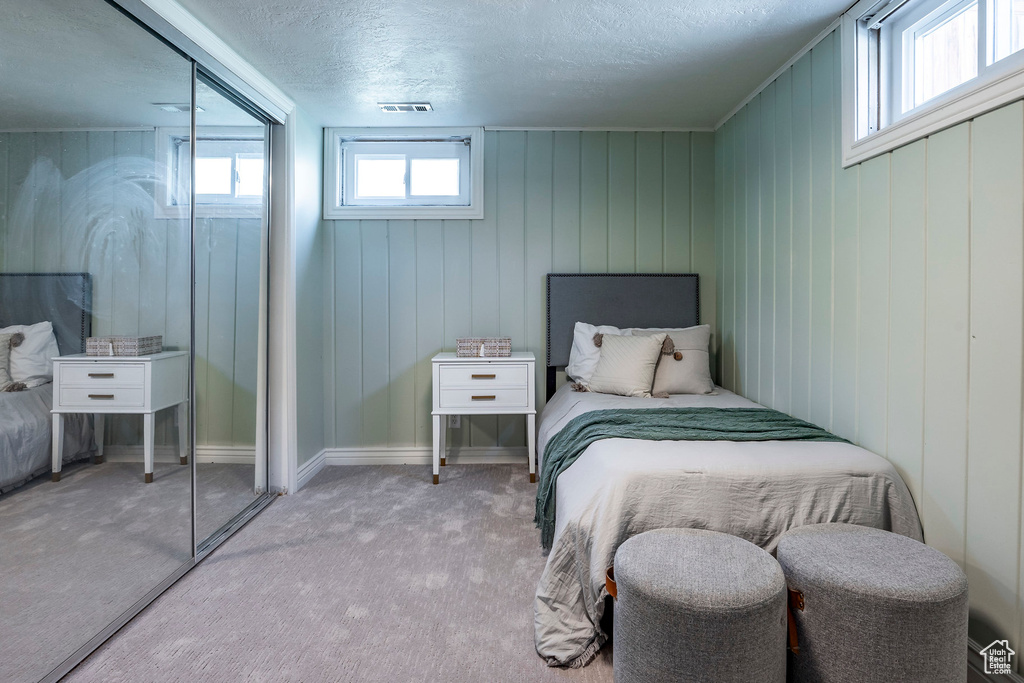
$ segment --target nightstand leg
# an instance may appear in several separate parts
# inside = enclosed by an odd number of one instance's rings
[[[446,466],[447,443],[448,430],[447,425],[447,416],[441,416],[440,421],[440,436],[439,459],[439,464],[442,466]]]
[[[439,470],[440,450],[442,442],[441,432],[442,426],[442,416],[438,415],[434,415],[432,419],[433,435],[433,454],[432,464],[433,470],[433,482],[435,485],[439,483]]]
[[[154,417],[153,413],[146,413],[143,415],[144,429],[144,460],[145,482],[150,484],[153,480],[154,462]]]
[[[97,449],[94,463],[97,464],[104,462],[104,444],[105,420],[103,414],[94,414],[94,437]]]
[[[535,414],[527,414],[527,421],[528,455],[529,462],[530,480],[531,484],[536,482],[536,469],[537,465],[536,458],[536,428],[535,424],[536,420]]]
[[[183,402],[178,405],[177,410],[178,441],[179,449],[179,460],[181,465],[188,465],[187,449],[188,445],[187,427],[188,403]]]
[[[56,482],[60,481],[61,475],[64,438],[64,432],[63,415],[55,412],[52,416],[52,481]]]

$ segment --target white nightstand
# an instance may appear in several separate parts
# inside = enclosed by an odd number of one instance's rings
[[[142,414],[144,423],[144,467],[146,484],[153,481],[154,415],[159,410],[178,405],[179,456],[181,464],[187,464],[187,403],[188,353],[184,351],[170,351],[140,357],[71,355],[54,358],[52,470],[52,481],[60,481],[64,436],[63,413],[95,413],[98,456],[103,457],[103,414]]]
[[[535,358],[532,352],[519,352],[503,358],[457,357],[454,352],[439,353],[432,360],[433,426],[433,484],[439,483],[439,467],[445,464],[447,426],[443,418],[448,415],[485,415],[526,414],[530,481],[536,481],[536,459]]]

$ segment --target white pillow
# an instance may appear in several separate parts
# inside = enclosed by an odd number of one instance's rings
[[[600,358],[589,385],[589,391],[635,397],[650,397],[657,364],[667,335],[663,333],[646,336],[604,335],[600,349]]]
[[[627,335],[629,333],[614,326],[596,326],[581,322],[575,322],[574,336],[568,364],[566,368],[566,374],[577,382],[585,386],[589,383],[600,358],[600,348],[593,343],[594,334]]]
[[[709,325],[700,325],[695,327],[676,329],[667,328],[629,329],[633,336],[668,334],[672,339],[678,359],[674,355],[663,355],[659,360],[655,374],[652,391],[655,396],[670,394],[711,394],[715,389],[710,373],[709,346],[711,330]]]
[[[0,329],[0,334],[22,332],[25,338],[19,346],[11,349],[10,360],[10,376],[13,381],[29,383],[29,379],[36,379],[29,386],[36,385],[52,380],[53,370],[52,358],[61,355],[50,322],[46,321],[31,325],[16,325]]]

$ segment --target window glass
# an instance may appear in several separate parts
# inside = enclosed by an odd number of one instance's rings
[[[410,164],[410,195],[415,196],[458,196],[460,192],[460,164],[459,159],[411,159]]]
[[[248,157],[239,155],[236,160],[236,168],[238,177],[236,194],[240,197],[262,197],[264,186],[264,161],[262,157]]]
[[[196,195],[231,195],[232,177],[231,169],[232,165],[232,158],[218,157],[210,158],[196,157]]]
[[[1024,0],[992,0],[992,53],[989,63],[1003,59],[1019,51],[1024,45]]]
[[[362,198],[402,198],[406,197],[405,184],[405,167],[406,163],[404,157],[370,157],[357,155],[355,160],[356,176],[356,196]]]
[[[914,96],[912,106],[918,106],[978,75],[978,6],[975,2],[957,10],[953,14],[915,32],[914,37]],[[911,108],[907,102],[905,108]]]

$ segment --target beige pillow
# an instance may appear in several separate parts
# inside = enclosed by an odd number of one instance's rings
[[[674,343],[676,354],[662,356],[657,366],[653,384],[652,393],[656,396],[666,394],[709,394],[714,392],[715,386],[710,374],[709,347],[711,331],[709,325],[701,325],[693,327],[678,329],[656,328],[631,330],[633,337],[656,335],[667,333]]]
[[[603,337],[600,349],[600,357],[589,384],[589,391],[635,397],[650,397],[655,371],[666,335],[663,333],[637,337],[608,334]]]
[[[610,334],[621,335],[626,333],[617,327],[603,325],[597,326],[577,321],[574,327],[574,336],[568,363],[565,369],[567,375],[580,384],[584,386],[588,385],[595,370],[600,357],[600,349],[593,341],[596,334]]]

